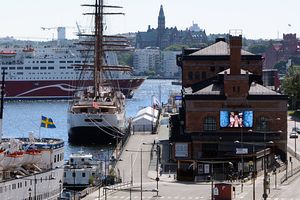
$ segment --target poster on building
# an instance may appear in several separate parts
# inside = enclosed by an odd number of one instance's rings
[[[210,168],[209,164],[204,164],[204,172],[205,174],[209,174],[210,172]]]
[[[175,157],[188,157],[188,144],[186,143],[176,143],[175,148]]]

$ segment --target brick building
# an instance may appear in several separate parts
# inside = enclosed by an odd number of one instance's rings
[[[179,180],[205,179],[213,173],[214,177],[223,179],[236,173],[246,175],[252,170],[258,171],[263,169],[263,158],[265,157],[269,166],[275,162],[275,155],[285,162],[287,149],[287,97],[267,88],[262,85],[262,57],[242,50],[242,35],[230,36],[230,45],[223,40],[218,40],[215,44],[203,49],[185,49],[177,58],[177,64],[182,68],[182,108],[178,115],[172,115],[170,119],[172,156],[177,163],[177,176]]]

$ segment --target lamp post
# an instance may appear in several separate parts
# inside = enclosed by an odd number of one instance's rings
[[[141,158],[140,166],[141,164],[140,169],[141,172],[140,177],[141,182],[140,184],[140,188],[141,200],[142,200],[143,196],[142,197],[143,191],[143,185],[142,183],[143,179],[142,175],[143,177],[142,171],[143,171],[142,167],[143,159],[142,154],[145,152],[152,152],[150,151],[143,151],[142,148],[138,151],[139,150],[130,150],[126,149],[125,151],[132,152],[139,152],[140,154],[140,160]]]
[[[160,179],[159,178],[159,169],[160,171],[159,165],[160,151],[160,147],[158,143],[155,143],[155,140],[154,143],[142,143],[145,145],[156,145],[156,156],[157,154],[156,169],[157,174],[156,179],[156,191],[157,189],[156,193],[157,191],[156,197],[159,197],[158,190],[158,183]]]
[[[60,179],[59,184],[60,188],[59,199],[61,199],[62,187],[62,181]]]

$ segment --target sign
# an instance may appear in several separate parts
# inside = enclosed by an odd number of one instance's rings
[[[188,157],[188,144],[186,143],[176,143],[175,146],[175,157]]]
[[[175,100],[182,100],[182,96],[175,96]]]
[[[213,190],[213,192],[214,196],[218,196],[219,195],[219,191],[217,187],[216,186]]]
[[[204,173],[207,174],[209,173],[210,169],[210,168],[209,164],[204,164]]]
[[[236,154],[248,154],[248,148],[236,148]]]

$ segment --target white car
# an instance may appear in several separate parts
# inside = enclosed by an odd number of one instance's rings
[[[296,132],[291,132],[289,137],[292,139],[297,139],[298,137],[298,133]]]

